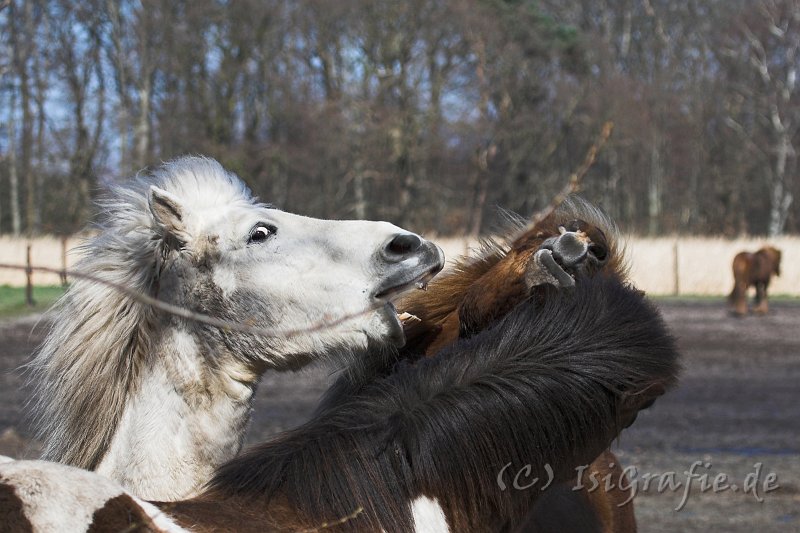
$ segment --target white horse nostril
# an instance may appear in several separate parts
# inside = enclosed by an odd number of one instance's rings
[[[416,251],[422,245],[422,241],[420,237],[412,233],[403,233],[395,236],[387,245],[387,251],[395,255],[406,255]]]

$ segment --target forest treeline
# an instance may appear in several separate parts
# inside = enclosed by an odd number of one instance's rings
[[[242,176],[264,200],[289,210],[322,217],[387,219],[416,230],[451,234],[478,233],[489,229],[499,206],[526,215],[544,206],[577,168],[606,120],[615,122],[613,135],[584,179],[583,195],[600,204],[625,230],[645,234],[777,234],[800,231],[800,182],[797,178],[800,117],[797,74],[800,58],[800,0],[328,0],[0,0],[0,233],[73,233],[92,216],[92,200],[106,185],[159,162],[186,153],[211,155]]]

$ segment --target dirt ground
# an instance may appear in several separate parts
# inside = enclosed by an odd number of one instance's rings
[[[654,407],[640,414],[636,423],[624,432],[614,449],[626,467],[636,467],[630,478],[638,494],[635,503],[640,532],[763,532],[800,531],[800,302],[775,302],[768,316],[737,319],[728,315],[722,302],[663,302],[659,304],[685,355],[685,368],[679,387],[658,401]],[[0,454],[31,458],[36,457],[39,449],[32,440],[22,412],[30,394],[16,368],[25,363],[45,332],[46,323],[33,317],[0,323]],[[248,441],[256,442],[305,420],[330,379],[324,370],[318,369],[289,375],[268,374],[263,381],[255,405]],[[727,484],[737,486],[724,491],[700,491],[703,473],[710,484],[718,474],[728,475]],[[694,462],[699,462],[683,505],[689,470]]]

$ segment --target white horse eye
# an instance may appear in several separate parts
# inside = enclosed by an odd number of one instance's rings
[[[252,230],[248,240],[248,244],[256,244],[265,242],[271,235],[275,234],[278,229],[273,226],[269,225],[258,225]]]

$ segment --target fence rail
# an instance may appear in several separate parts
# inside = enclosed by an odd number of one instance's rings
[[[782,237],[768,240],[764,239],[744,238],[735,239],[680,237],[647,238],[632,236],[625,239],[632,282],[638,287],[653,295],[727,295],[733,284],[731,262],[736,253],[743,250],[754,251],[768,242],[783,251],[782,275],[774,280],[770,288],[770,293],[800,296],[800,237]],[[46,237],[31,239],[0,238],[0,263],[34,266],[60,270],[72,268],[78,256],[70,251],[82,241],[80,236],[66,238]],[[58,273],[0,269],[0,285],[26,286],[26,277],[31,276],[34,285],[57,285],[65,282]],[[477,243],[471,238],[442,238],[434,240],[442,246],[448,258],[454,258],[465,253]]]

